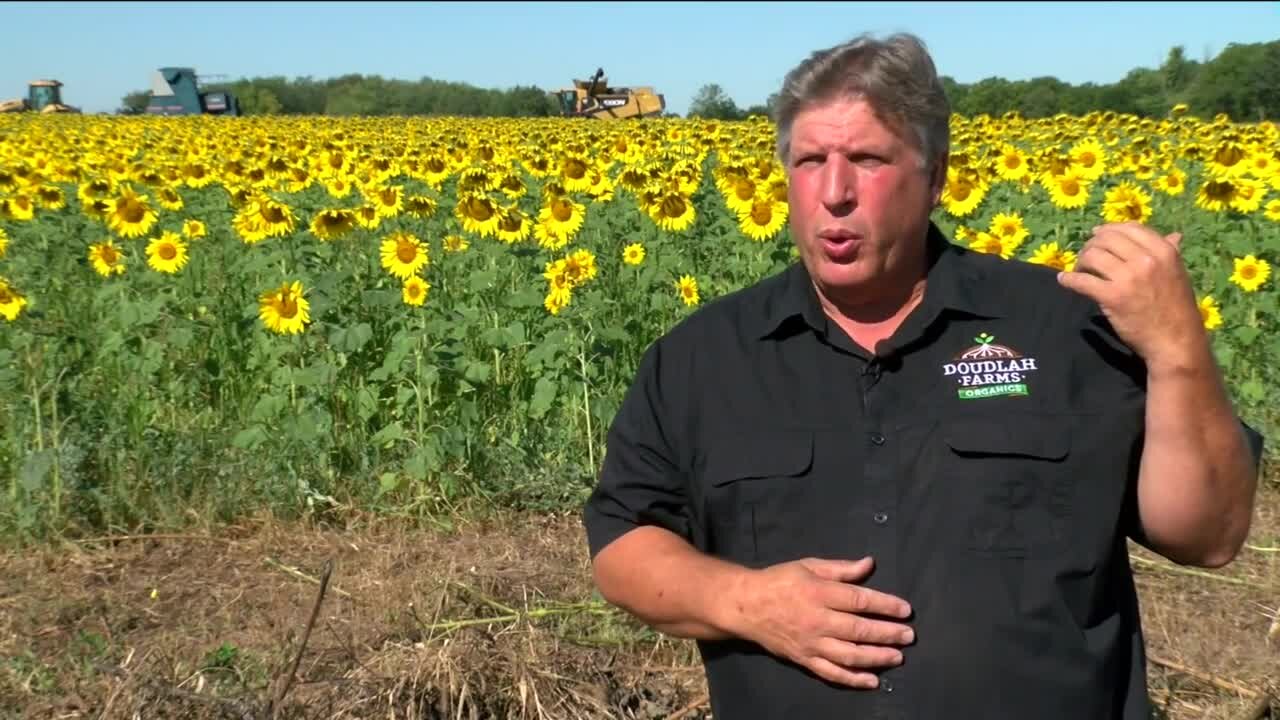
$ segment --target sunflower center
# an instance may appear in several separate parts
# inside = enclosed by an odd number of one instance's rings
[[[661,202],[661,210],[666,217],[673,218],[681,217],[685,212],[687,207],[685,201],[679,195],[669,195]]]
[[[748,200],[752,198],[755,192],[755,186],[753,182],[749,180],[744,179],[738,181],[735,185],[735,195],[740,200]]]
[[[1257,274],[1257,269],[1253,264],[1243,265],[1240,271],[1241,277],[1246,280],[1252,280],[1256,278]]]
[[[1018,168],[1022,165],[1022,161],[1021,157],[1015,154],[1006,154],[1003,159],[1004,165],[1007,169],[1013,170]]]
[[[99,254],[102,261],[109,265],[114,265],[118,259],[118,254],[112,246],[103,246],[101,249]]]
[[[766,226],[771,222],[773,214],[771,204],[767,203],[755,203],[752,208],[750,215],[753,222],[758,225],[762,226]]]
[[[1170,175],[1165,178],[1166,187],[1167,186],[1171,188],[1176,187],[1180,185],[1180,181],[1178,177],[1173,175]]]
[[[1232,197],[1234,190],[1233,186],[1229,182],[1211,181],[1204,185],[1204,192],[1210,199],[1222,201],[1228,200]]]
[[[995,237],[989,237],[984,240],[983,250],[988,253],[1000,253],[1003,248],[999,239]]]
[[[1060,183],[1060,189],[1064,195],[1074,196],[1080,193],[1080,184],[1073,178],[1065,178]]]
[[[1087,168],[1093,166],[1096,161],[1095,155],[1090,151],[1086,151],[1079,154],[1078,161],[1080,165]]]
[[[478,198],[471,198],[468,202],[467,207],[467,211],[470,217],[478,221],[485,221],[491,218],[493,213],[490,207],[482,200]]]
[[[1225,167],[1231,167],[1235,165],[1243,159],[1243,152],[1238,148],[1234,146],[1228,146],[1219,149],[1215,154],[1214,159],[1215,162]]]
[[[552,215],[555,220],[562,223],[567,222],[571,219],[573,212],[572,206],[565,199],[557,199],[552,206]]]
[[[406,264],[413,262],[417,256],[417,247],[410,241],[406,239],[400,239],[397,243],[396,255],[399,261]]]
[[[522,225],[521,217],[514,213],[507,213],[500,219],[500,229],[507,232],[514,232],[519,231]]]
[[[397,203],[398,197],[397,192],[393,189],[388,188],[383,190],[379,194],[379,196],[384,205],[391,207]]]
[[[1018,230],[1017,224],[1010,222],[1005,222],[999,226],[998,233],[1002,236],[1009,237],[1015,235]]]
[[[421,287],[417,283],[413,283],[408,286],[407,290],[408,294],[411,299],[416,299],[421,296]]]
[[[962,202],[966,200],[970,194],[971,188],[967,182],[963,181],[956,181],[951,183],[950,188],[950,195],[955,201]]]
[[[177,255],[177,249],[172,243],[165,243],[160,245],[157,251],[158,256],[165,260],[173,260]]]
[[[272,205],[267,205],[261,212],[262,217],[269,223],[274,224],[282,223],[286,220],[283,212],[279,207]]]
[[[1132,201],[1125,205],[1124,210],[1125,214],[1132,220],[1136,221],[1141,219],[1143,214],[1143,209],[1140,203]]]
[[[580,160],[576,158],[568,158],[564,164],[564,174],[571,179],[581,179],[586,174],[586,165]]]
[[[284,292],[277,305],[279,315],[285,319],[293,319],[298,313],[298,305],[296,299],[288,292]]]
[[[124,220],[128,223],[139,223],[145,218],[145,209],[140,202],[132,198],[125,198],[123,202],[120,213]]]
[[[8,288],[0,286],[0,305],[8,305],[14,302],[16,298],[9,290]]]

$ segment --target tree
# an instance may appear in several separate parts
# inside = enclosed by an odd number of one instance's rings
[[[695,117],[722,120],[735,120],[741,118],[743,114],[734,102],[720,85],[713,83],[702,86],[691,101],[687,117]]]

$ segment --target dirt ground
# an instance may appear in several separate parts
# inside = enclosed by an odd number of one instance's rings
[[[70,718],[269,718],[387,718],[706,718],[705,685],[693,644],[657,637],[592,596],[586,550],[576,515],[494,518],[446,531],[407,531],[393,526],[316,529],[263,521],[203,534],[101,539],[0,555],[0,717],[48,720]],[[1280,545],[1280,487],[1263,489],[1250,546],[1226,569],[1191,575],[1140,549],[1133,550],[1152,662],[1148,684],[1165,717],[1239,719],[1264,691],[1280,698],[1280,553],[1265,550]],[[307,633],[322,583],[325,593]]]

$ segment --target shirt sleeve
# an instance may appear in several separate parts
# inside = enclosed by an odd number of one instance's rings
[[[691,536],[688,506],[688,476],[675,439],[685,434],[677,425],[687,417],[684,406],[691,390],[687,381],[689,366],[670,349],[669,338],[660,338],[643,354],[634,380],[625,395],[607,433],[605,453],[597,485],[585,504],[583,516],[591,557],[622,535],[638,527],[648,525],[662,527],[690,541]]]

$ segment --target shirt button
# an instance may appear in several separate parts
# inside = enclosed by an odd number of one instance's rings
[[[887,693],[891,693],[895,690],[891,680],[887,678],[882,677],[880,681],[880,685],[882,690]]]
[[[885,524],[888,520],[888,515],[883,512],[877,512],[873,517],[875,524]]]
[[[875,432],[870,435],[871,442],[878,446],[885,444],[885,437],[881,433]]]

